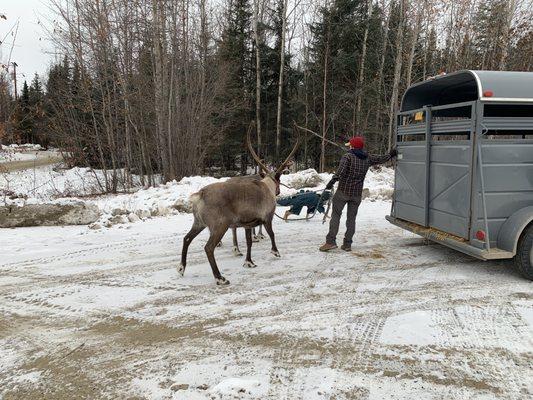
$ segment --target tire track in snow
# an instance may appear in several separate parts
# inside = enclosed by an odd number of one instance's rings
[[[15,304],[23,303],[34,309],[40,307],[55,313],[59,311],[71,312],[75,314],[82,312],[84,308],[78,309],[52,304],[47,300],[75,294],[67,288],[74,286],[83,287],[90,287],[94,285],[113,287],[139,287],[138,283],[128,281],[126,277],[140,273],[147,274],[159,271],[170,270],[171,274],[175,272],[175,268],[181,256],[177,251],[171,251],[166,254],[159,254],[157,261],[145,262],[154,258],[150,252],[142,253],[132,260],[130,254],[124,254],[124,250],[136,247],[137,243],[130,241],[122,241],[118,243],[97,247],[104,250],[114,249],[120,251],[114,256],[122,258],[114,258],[101,263],[93,259],[83,260],[79,266],[82,270],[87,264],[96,268],[81,272],[74,271],[64,276],[60,275],[50,279],[50,275],[46,275],[25,269],[12,271],[9,275],[30,279],[29,282],[0,286],[0,292],[5,298]],[[59,267],[58,262],[74,259],[77,254],[93,254],[94,247],[86,251],[69,252],[60,256],[47,259],[51,262],[48,267],[51,271]],[[196,264],[207,264],[204,249],[191,246],[189,253],[189,266]],[[217,255],[217,259],[222,262],[235,258],[229,250]],[[146,244],[158,244],[166,242],[169,237],[174,238],[174,234],[150,240]],[[170,286],[177,284],[176,288],[185,288],[184,284],[180,284],[181,278],[176,274],[175,280]],[[188,268],[189,274],[194,273]],[[41,260],[36,258],[35,263]]]
[[[271,381],[275,379],[280,381],[283,392],[283,399],[296,399],[301,398],[302,388],[298,387],[294,385],[296,369],[287,364],[286,360],[293,360],[300,351],[300,343],[301,339],[296,336],[288,334],[286,344],[280,348],[274,350],[272,357],[272,367],[269,374]],[[284,313],[289,314],[295,310],[300,300],[304,297],[305,293],[310,291],[314,287],[319,276],[321,275],[328,264],[328,256],[326,252],[305,276],[305,278],[300,280],[301,283],[298,288],[290,293],[285,303]],[[303,250],[301,246],[300,248],[293,249],[294,254]],[[269,389],[269,395],[274,395]]]
[[[506,348],[516,349],[517,353],[521,353],[526,343],[531,340],[531,334],[528,326],[512,304],[506,303],[502,304],[473,305],[467,304],[452,308],[434,310],[432,315],[435,325],[439,327],[439,336],[436,344],[443,347],[476,351],[480,357],[489,360],[494,357],[494,350]],[[510,396],[519,395],[524,390],[528,389],[522,385],[524,376],[514,368],[516,361],[502,356],[498,363],[488,362],[482,367],[475,371],[482,381],[491,382]]]
[[[177,235],[174,234],[170,235],[160,236],[149,239],[143,238],[141,237],[107,244],[99,246],[92,246],[73,251],[63,253],[59,255],[35,258],[27,260],[10,263],[0,264],[0,272],[8,272],[14,268],[21,267],[30,267],[34,265],[47,264],[62,261],[66,261],[74,259],[78,259],[82,256],[88,256],[96,254],[100,254],[115,250],[128,250],[134,248],[141,248],[147,246],[169,242],[176,239]]]

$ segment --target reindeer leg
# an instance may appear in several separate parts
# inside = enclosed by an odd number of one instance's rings
[[[190,230],[184,238],[183,242],[181,262],[177,268],[179,275],[183,276],[185,271],[186,265],[188,248],[193,239],[201,232],[206,228],[198,224],[196,220]]]
[[[207,243],[204,248],[211,267],[217,285],[228,285],[230,282],[221,275],[216,263],[214,255],[214,251],[217,245],[227,230],[229,226],[219,226],[210,232],[210,236]]]
[[[265,221],[264,225],[267,232],[271,240],[272,248],[271,247],[271,252],[274,256],[279,257],[281,257],[276,245],[275,240],[275,236],[272,227],[272,220],[268,220],[270,221]]]
[[[254,242],[258,242],[261,240],[265,239],[265,236],[263,235],[262,228],[264,226],[260,225],[259,226],[259,231],[256,235],[256,231],[254,227],[253,232],[253,240]]]
[[[252,229],[250,228],[246,228],[245,231],[246,235],[247,249],[246,259],[244,265],[243,263],[243,267],[251,268],[255,268],[257,265],[253,263],[252,259],[251,258],[251,249],[253,240],[252,239]]]
[[[253,232],[252,241],[255,242],[259,242],[260,238],[259,237],[256,233],[256,228],[254,228],[256,227],[252,228],[252,234]]]
[[[237,235],[237,228],[233,227],[232,229],[233,241],[233,254],[236,256],[241,256],[243,255],[240,251],[238,244]]]

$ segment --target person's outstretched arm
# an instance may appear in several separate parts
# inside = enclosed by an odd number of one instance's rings
[[[369,159],[370,165],[373,165],[382,164],[388,161],[397,156],[397,151],[394,147],[388,154],[382,155],[369,155]]]

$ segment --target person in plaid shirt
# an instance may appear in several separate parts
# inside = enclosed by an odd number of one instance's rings
[[[319,248],[320,251],[328,251],[337,248],[336,242],[336,238],[339,228],[340,219],[345,205],[348,204],[347,210],[346,231],[343,243],[341,249],[347,251],[351,251],[351,247],[353,236],[355,232],[355,224],[357,213],[361,200],[364,181],[367,172],[370,166],[385,163],[397,155],[396,149],[391,150],[389,154],[383,155],[369,155],[364,150],[364,138],[356,136],[351,138],[347,145],[350,149],[341,159],[337,170],[333,177],[327,185],[326,190],[332,189],[334,184],[339,181],[338,188],[332,200],[332,214],[328,233],[326,237],[326,243]]]

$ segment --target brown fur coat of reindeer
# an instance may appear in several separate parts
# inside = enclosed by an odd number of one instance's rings
[[[250,134],[253,124],[247,130],[247,146],[252,156],[266,176],[261,180],[245,179],[235,179],[208,185],[189,197],[193,207],[194,222],[190,230],[184,238],[182,252],[181,263],[178,267],[178,273],[183,276],[187,263],[187,256],[188,248],[193,239],[208,226],[210,235],[204,248],[217,285],[226,285],[230,282],[220,274],[214,255],[214,250],[228,229],[241,227],[245,228],[247,248],[246,258],[243,266],[251,268],[257,267],[251,258],[252,236],[252,228],[263,225],[271,240],[272,247],[271,251],[274,256],[280,257],[275,241],[275,237],[272,227],[272,222],[276,205],[276,197],[279,193],[279,180],[281,173],[298,148],[299,142],[299,136],[296,144],[287,158],[274,172],[270,172],[267,167],[263,164],[251,145]]]
[[[243,255],[239,248],[238,241],[237,228],[232,226],[232,242],[233,244],[232,251],[234,255],[239,257]],[[254,175],[237,176],[229,179],[232,180],[239,180],[243,179],[254,180],[260,180],[264,178],[264,174],[258,174]],[[262,231],[263,225],[259,225],[259,230],[256,235],[256,228],[252,228],[252,242],[258,242],[264,238]],[[218,247],[222,247],[222,240],[218,246]]]

